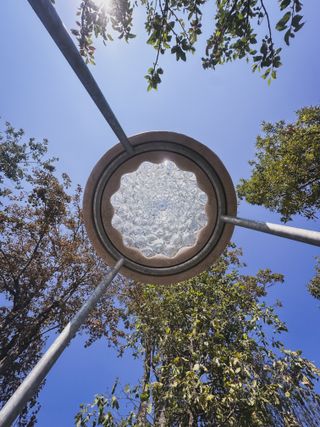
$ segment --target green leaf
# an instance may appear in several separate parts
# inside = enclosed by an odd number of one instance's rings
[[[149,393],[147,392],[143,392],[145,393],[140,394],[140,398],[142,402],[147,401],[148,401],[149,397]]]
[[[280,10],[283,10],[288,7],[291,2],[291,0],[282,0],[280,4]]]
[[[279,31],[283,31],[286,27],[286,25],[289,20],[291,16],[291,12],[287,12],[278,22],[276,25],[276,29]]]
[[[290,42],[291,31],[292,30],[288,29],[285,34],[284,39],[286,44],[289,46]]]
[[[295,27],[299,26],[300,25],[300,21],[301,21],[303,17],[300,15],[295,15],[292,20],[292,26]]]
[[[119,405],[117,397],[113,395],[111,400],[111,404],[112,408],[119,409]]]

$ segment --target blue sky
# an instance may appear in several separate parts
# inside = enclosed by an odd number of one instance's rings
[[[320,48],[319,5],[316,0],[310,0],[304,5],[305,26],[293,41],[290,48],[284,50],[282,58],[283,64],[278,79],[269,86],[256,74],[252,74],[248,65],[244,61],[225,65],[214,71],[203,71],[200,61],[202,51],[189,58],[187,64],[178,63],[170,56],[160,60],[165,73],[158,92],[147,92],[144,74],[153,61],[154,53],[145,43],[142,12],[137,13],[136,31],[140,35],[128,45],[117,41],[104,48],[98,44],[96,59],[97,66],[91,68],[93,74],[127,134],[132,135],[147,130],[169,130],[184,133],[209,146],[224,162],[235,184],[243,177],[249,177],[248,160],[253,158],[255,139],[262,121],[293,120],[295,110],[304,106],[319,104]],[[43,27],[26,0],[1,0],[2,24],[0,28],[1,52],[0,113],[2,119],[11,121],[14,126],[24,128],[28,136],[49,139],[50,154],[60,158],[59,170],[68,172],[74,182],[84,186],[91,169],[102,154],[117,142],[112,132]],[[302,349],[305,356],[320,366],[320,304],[307,293],[306,285],[314,273],[314,257],[320,253],[318,248],[248,230],[237,228],[232,239],[243,248],[248,273],[254,273],[260,268],[270,268],[285,275],[285,284],[274,287],[267,298],[271,302],[278,298],[284,303],[279,316],[288,324],[289,332],[282,338],[290,349]],[[88,349],[83,348],[84,337],[79,336],[72,343],[49,374],[46,385],[40,396],[42,407],[39,417],[39,426],[70,426],[81,402],[90,402],[95,393],[106,391],[118,375],[124,384],[134,380],[141,367],[128,356],[118,359],[102,340]],[[241,201],[238,216],[279,223],[279,216]],[[72,27],[78,2],[74,0],[65,1],[57,0],[57,8],[67,28]],[[306,222],[297,216],[290,224],[319,230],[319,222]]]

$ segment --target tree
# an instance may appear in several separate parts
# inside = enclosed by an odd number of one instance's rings
[[[302,215],[309,219],[317,218],[317,213],[320,209],[320,106],[303,108],[297,111],[297,118],[296,122],[288,124],[284,121],[280,121],[274,124],[265,122],[262,123],[263,136],[257,136],[255,160],[248,162],[253,167],[250,179],[241,179],[237,188],[239,197],[244,198],[251,204],[262,205],[273,211],[280,213],[284,222],[291,220],[292,216],[296,214]]]
[[[262,78],[270,80],[276,78],[277,70],[281,65],[281,47],[276,47],[273,31],[283,32],[285,45],[289,45],[290,41],[303,26],[301,11],[303,3],[299,0],[283,0],[279,1],[275,11],[269,9],[270,5],[266,5],[263,0],[217,0],[210,5],[215,8],[212,16],[214,21],[213,27],[209,34],[203,34],[206,38],[204,55],[202,59],[203,69],[214,69],[217,65],[243,58],[253,61],[252,70],[262,71]],[[203,17],[208,14],[209,0],[140,0],[139,5],[145,9],[146,14],[145,27],[148,37],[148,42],[155,50],[155,60],[145,76],[148,82],[148,90],[156,88],[161,81],[162,69],[159,65],[160,56],[167,52],[173,54],[177,60],[186,61],[188,52],[193,54],[203,32]],[[109,2],[108,5],[92,0],[82,0],[79,7],[78,14],[77,28],[72,30],[79,44],[80,52],[87,62],[94,63],[95,48],[93,44],[93,37],[102,38],[104,45],[116,36],[127,41],[136,36],[132,33],[134,13],[134,8],[138,6],[138,1],[120,0]],[[265,27],[262,31],[265,35],[261,36],[260,26]],[[270,17],[274,15],[278,15],[274,22]]]
[[[316,266],[316,274],[309,283],[308,286],[309,291],[313,297],[320,300],[320,259],[319,257]]]
[[[248,162],[253,167],[250,179],[241,179],[237,189],[239,197],[252,204],[261,205],[280,214],[283,222],[291,220],[293,215],[301,215],[309,219],[317,219],[320,208],[320,106],[302,108],[296,112],[297,120],[293,123],[286,124],[284,120],[274,124],[263,122],[262,127],[264,135],[257,137],[255,160]],[[309,289],[314,296],[320,294],[320,272],[317,268],[317,274],[310,284]]]
[[[5,403],[41,356],[46,339],[55,331],[61,331],[95,287],[106,272],[106,268],[96,256],[86,235],[82,221],[80,202],[81,190],[78,186],[72,196],[68,194],[71,182],[65,173],[61,181],[55,176],[55,159],[46,159],[47,141],[37,142],[33,139],[25,140],[23,130],[15,130],[8,122],[4,131],[0,133],[0,195],[1,199],[0,226],[0,289],[1,295],[0,318],[0,403]],[[113,303],[114,292],[120,285],[119,280],[107,296],[102,299],[84,327],[88,337],[87,345],[104,335],[111,340],[116,340],[119,332],[116,325],[121,312]],[[33,426],[36,420],[37,405],[35,396],[19,419],[19,426]]]
[[[258,272],[256,276],[241,275],[238,249],[231,248],[209,270],[190,280],[171,287],[135,284],[125,298],[128,309],[127,324],[132,326],[127,338],[127,346],[143,358],[143,372],[139,386],[132,389],[126,388],[125,393],[133,405],[128,414],[123,415],[114,388],[109,397],[97,396],[92,405],[84,406],[76,416],[77,427],[93,425],[112,426],[225,426],[317,426],[320,414],[320,396],[314,391],[314,383],[320,372],[313,364],[302,357],[300,351],[290,351],[285,349],[277,336],[287,328],[275,313],[279,303],[269,307],[263,299],[269,286],[283,280],[281,275],[272,273],[268,270]]]

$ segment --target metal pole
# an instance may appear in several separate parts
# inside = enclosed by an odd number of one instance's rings
[[[222,215],[221,220],[227,223],[247,228],[266,233],[275,235],[293,240],[300,241],[311,245],[320,246],[320,232],[276,224],[266,222],[262,222],[240,218]]]
[[[60,50],[74,71],[89,94],[108,123],[125,148],[129,153],[133,153],[133,148],[116,117],[102,93],[100,89],[77,49],[50,0],[27,0],[45,27]]]
[[[8,401],[0,412],[0,427],[10,427],[16,418],[36,391],[52,367],[86,319],[117,273],[125,261],[121,258],[107,276],[96,288],[88,300],[83,305],[79,311],[67,325],[39,361]]]

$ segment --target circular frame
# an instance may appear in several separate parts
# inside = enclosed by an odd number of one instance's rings
[[[170,267],[180,264],[196,255],[204,244],[208,237],[212,234],[217,218],[217,200],[215,191],[206,175],[199,167],[196,163],[185,157],[173,152],[168,152],[158,151],[152,151],[134,156],[124,163],[122,167],[115,171],[106,184],[101,199],[101,214],[102,224],[105,230],[108,230],[108,235],[111,241],[119,250],[125,258],[149,267]],[[194,245],[181,248],[175,256],[171,257],[163,255],[159,255],[151,257],[146,257],[137,249],[130,247],[124,245],[121,233],[113,227],[111,222],[114,212],[110,197],[113,194],[120,188],[121,178],[124,174],[135,171],[143,162],[148,161],[152,163],[160,163],[165,160],[172,160],[180,170],[189,171],[195,174],[198,187],[206,193],[208,197],[208,202],[205,207],[205,209],[208,219],[208,224],[198,232],[198,236]]]
[[[109,265],[114,266],[119,258],[124,258],[124,265],[120,271],[125,275],[141,282],[161,284],[170,284],[190,278],[201,272],[218,258],[229,242],[234,229],[233,225],[225,223],[219,219],[221,215],[236,215],[236,197],[231,178],[219,158],[207,147],[187,136],[171,132],[147,132],[128,138],[133,147],[133,153],[128,153],[121,144],[117,144],[102,157],[94,168],[89,178],[85,189],[83,209],[85,225],[89,236],[97,252]],[[194,246],[183,248],[172,258],[163,255],[159,255],[148,258],[136,249],[127,247],[123,243],[121,234],[112,225],[113,207],[110,201],[111,196],[119,189],[122,175],[136,170],[142,162],[160,163],[164,160],[172,160],[182,170],[193,172],[196,176],[198,186],[208,195],[208,202],[206,206],[206,213],[208,217],[208,223],[199,233],[198,238]]]

